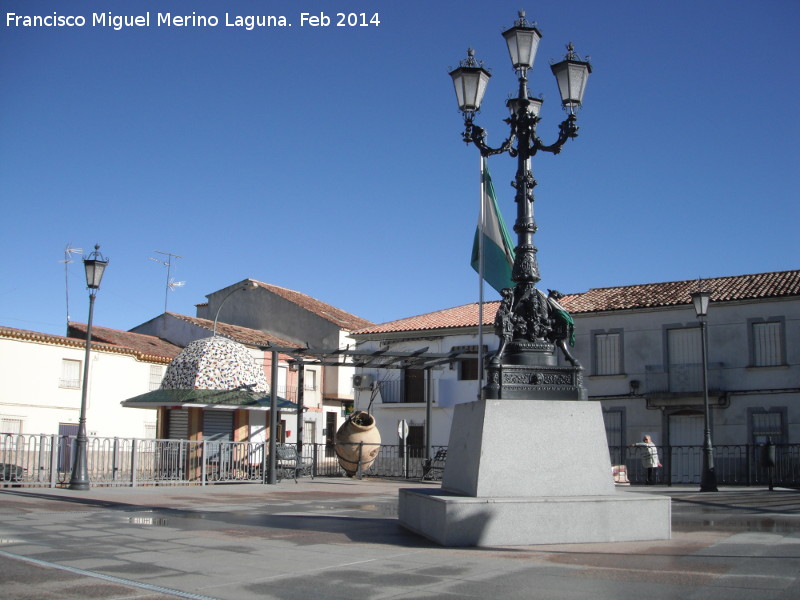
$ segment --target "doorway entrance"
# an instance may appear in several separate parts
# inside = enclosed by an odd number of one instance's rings
[[[670,464],[671,468],[671,482],[681,484],[700,483],[702,466],[701,461],[701,454],[703,435],[703,415],[695,412],[683,412],[674,414],[668,417],[669,444],[671,448]]]

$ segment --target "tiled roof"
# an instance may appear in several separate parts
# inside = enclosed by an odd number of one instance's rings
[[[424,331],[442,329],[477,326],[479,318],[479,308],[477,302],[456,307],[402,319],[358,330],[357,334],[389,333],[409,331]],[[500,302],[498,301],[484,303],[484,312],[483,316],[484,324],[491,325]]]
[[[325,303],[299,292],[274,285],[254,280],[256,284],[279,296],[328,321],[333,323],[344,330],[351,331],[371,326],[372,322]]]
[[[155,336],[131,332],[92,325],[92,341],[106,343],[130,349],[138,353],[145,355],[173,358],[183,349]],[[87,324],[71,322],[68,325],[68,337],[85,340],[86,336]]]
[[[591,289],[585,293],[566,295],[560,302],[569,312],[575,314],[621,310],[691,305],[690,293],[698,289],[698,280],[682,281]],[[711,302],[720,302],[796,296],[800,296],[800,270],[703,279],[701,287],[711,291]],[[360,335],[425,331],[465,327],[478,327],[478,303],[473,303],[364,328],[353,333]],[[500,301],[484,303],[484,325],[492,325]]]
[[[654,307],[667,307],[691,304],[690,293],[698,289],[698,279],[682,281],[593,289],[581,294],[567,296],[561,302],[568,311],[577,314],[582,313]],[[711,302],[735,301],[800,295],[800,270],[703,279],[701,283],[702,287],[711,292]]]
[[[0,327],[0,337],[34,342],[39,343],[74,347],[78,348],[85,347],[85,324],[84,326],[84,338],[60,336],[25,330],[4,327]],[[142,361],[161,363],[168,363],[172,357],[162,354],[157,354],[150,350],[141,350],[106,342],[104,340],[95,338],[95,328],[93,325],[93,336],[92,349],[115,353],[131,355]],[[83,324],[70,323],[70,327]],[[180,348],[175,347],[176,355]]]
[[[270,334],[254,329],[225,323],[217,321],[217,334],[229,338],[246,345],[261,346],[269,344],[278,346],[291,347],[297,346],[297,344]],[[168,315],[194,325],[208,330],[210,335],[214,328],[214,322],[210,320],[206,319],[168,312]]]

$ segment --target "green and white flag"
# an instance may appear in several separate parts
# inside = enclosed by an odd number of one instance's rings
[[[504,222],[502,215],[499,210],[491,178],[488,169],[484,163],[482,174],[483,180],[483,186],[481,214],[476,230],[472,252],[471,265],[498,293],[505,288],[514,288],[514,283],[511,278],[515,253],[513,244]],[[483,251],[483,268],[481,271],[481,246]]]

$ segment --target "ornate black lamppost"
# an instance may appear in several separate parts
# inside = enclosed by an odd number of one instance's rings
[[[698,291],[690,294],[697,317],[700,321],[704,406],[704,426],[703,457],[700,492],[718,492],[715,470],[710,424],[708,383],[708,358],[707,325],[706,320],[711,293],[707,291]]]
[[[105,270],[109,262],[99,251],[99,245],[95,245],[95,251],[83,260],[85,268],[86,278],[90,301],[85,350],[81,404],[79,416],[79,425],[69,489],[76,490],[88,490],[90,486],[87,463],[87,445],[86,420],[87,398],[89,379],[89,370],[94,300]]]
[[[501,341],[499,350],[489,363],[484,393],[486,398],[585,399],[586,394],[582,384],[582,368],[567,350],[565,341],[570,335],[571,319],[557,302],[560,294],[552,291],[548,297],[535,287],[540,277],[533,237],[537,229],[533,214],[533,189],[536,184],[530,166],[530,158],[539,151],[557,154],[566,141],[577,136],[576,113],[581,104],[591,65],[577,55],[570,43],[565,59],[551,66],[559,87],[562,103],[569,116],[559,126],[559,136],[555,143],[546,146],[535,134],[542,100],[529,96],[527,75],[533,64],[541,35],[535,25],[526,20],[524,11],[520,11],[514,26],[503,33],[519,83],[517,98],[508,99],[510,135],[498,149],[487,146],[485,130],[474,123],[475,114],[480,108],[490,74],[475,58],[472,48],[459,67],[450,73],[454,83],[459,107],[464,116],[464,141],[475,145],[483,156],[506,153],[517,159],[517,172],[512,186],[516,189],[517,217],[513,228],[518,237],[512,274],[515,287],[502,290],[503,299],[495,320],[495,330]],[[556,345],[560,346],[571,366],[557,366]]]

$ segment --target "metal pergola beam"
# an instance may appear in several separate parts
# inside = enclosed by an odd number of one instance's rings
[[[376,350],[358,350],[344,349],[326,350],[307,347],[284,347],[271,345],[259,346],[260,350],[285,354],[300,362],[325,366],[341,366],[383,369],[404,369],[408,368],[423,369],[451,363],[460,358],[477,354],[466,350],[459,350],[446,353],[428,353],[429,346],[411,351],[402,351],[390,352],[386,349]]]

